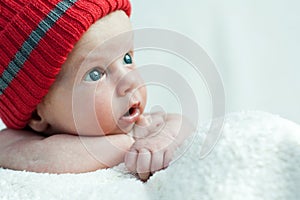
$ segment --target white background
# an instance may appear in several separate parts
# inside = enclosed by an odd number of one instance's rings
[[[300,123],[300,16],[300,1],[294,0],[226,0],[154,0],[148,1],[132,0],[132,21],[134,28],[143,28],[147,27],[168,29],[176,31],[187,36],[199,44],[209,55],[215,63],[223,79],[226,96],[226,112],[246,110],[262,110],[277,114],[293,121]],[[178,60],[166,57],[173,66],[178,67]],[[210,107],[204,100],[202,107]],[[169,100],[164,97],[165,104],[169,105]],[[149,96],[150,104],[154,97]],[[204,90],[202,95],[206,95]],[[142,60],[147,58],[138,58]],[[147,55],[139,55],[144,57]]]

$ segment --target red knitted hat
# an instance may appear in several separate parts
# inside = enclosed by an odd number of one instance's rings
[[[116,10],[124,10],[129,17],[131,9],[129,0],[1,0],[0,3],[0,117],[7,127],[18,129],[24,128],[30,119],[33,111],[47,93],[55,78],[73,47],[83,34],[95,21]]]

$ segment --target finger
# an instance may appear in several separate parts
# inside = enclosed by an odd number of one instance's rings
[[[148,180],[148,179],[150,176],[150,172],[146,173],[139,173],[138,175],[141,180],[144,181]]]
[[[164,168],[168,167],[170,163],[172,160],[173,155],[173,151],[168,150],[164,153],[164,157],[163,168]]]
[[[149,125],[150,123],[151,118],[150,115],[143,114],[142,116],[141,114],[137,122],[135,123],[138,125],[142,127],[145,127]]]
[[[133,135],[135,139],[141,139],[145,138],[148,134],[149,132],[147,127],[150,125],[149,118],[149,116],[147,116],[141,115],[139,119],[135,125],[135,126],[133,130]]]
[[[139,151],[137,159],[137,164],[136,168],[138,173],[146,173],[150,172],[151,160],[151,155],[150,151],[144,148],[143,148],[140,150]]]
[[[126,153],[125,158],[125,165],[128,169],[129,170],[133,172],[136,172],[136,164],[138,155],[137,150],[133,149],[135,150],[132,150]]]
[[[159,151],[152,153],[151,168],[151,172],[154,173],[156,171],[160,170],[164,168],[164,152],[162,151]]]

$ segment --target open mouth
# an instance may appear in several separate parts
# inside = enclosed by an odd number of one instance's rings
[[[126,117],[130,116],[135,114],[138,108],[136,107],[132,107],[123,115]]]
[[[141,112],[140,109],[140,104],[139,102],[134,104],[128,109],[128,111],[121,117],[121,121],[122,120],[129,123],[133,123],[137,121]]]

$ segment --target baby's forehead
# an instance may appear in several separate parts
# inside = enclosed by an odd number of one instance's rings
[[[73,73],[79,70],[82,66],[86,65],[97,66],[101,65],[103,67],[107,66],[115,60],[130,51],[133,51],[133,33],[130,21],[126,14],[121,11],[117,11],[104,18],[101,19],[94,23],[75,45],[72,51],[68,56],[63,68],[68,68],[61,70],[65,73]]]

